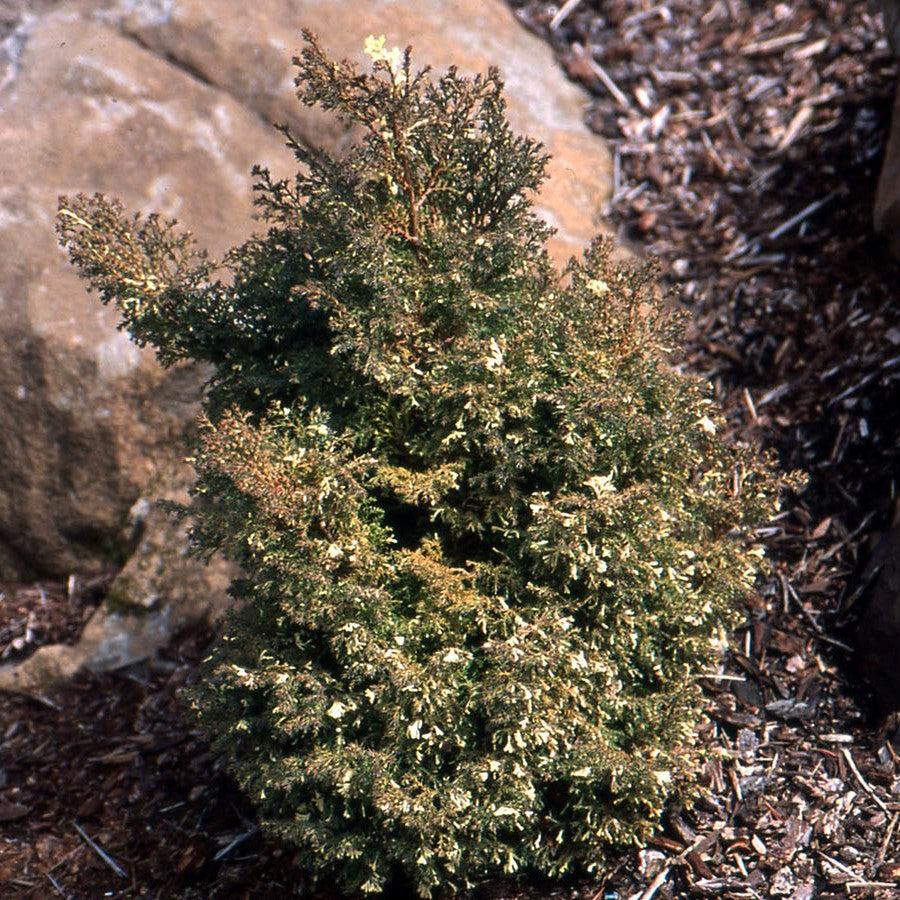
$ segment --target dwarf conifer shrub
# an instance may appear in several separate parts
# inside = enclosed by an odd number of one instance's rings
[[[155,346],[163,363],[202,359],[212,370],[196,464],[195,543],[200,553],[221,551],[244,567],[233,592],[245,601],[231,616],[193,699],[202,722],[259,808],[265,826],[297,844],[309,868],[351,890],[378,891],[399,871],[424,895],[522,869],[553,876],[603,865],[610,848],[647,837],[668,798],[689,790],[700,701],[694,678],[714,661],[716,640],[761,564],[747,529],[774,514],[779,489],[769,461],[722,442],[706,385],[674,372],[664,361],[678,329],[661,304],[651,270],[617,265],[603,240],[557,274],[543,247],[549,231],[531,209],[546,166],[539,144],[509,131],[498,73],[466,79],[453,70],[434,78],[411,70],[409,57],[370,38],[371,75],[331,62],[309,34],[297,78],[300,100],[321,105],[364,130],[360,142],[342,161],[290,142],[303,170],[287,182],[257,170],[257,203],[269,227],[225,258],[226,276],[171,222],[132,216],[101,196],[62,200],[58,228],[72,258],[104,302],[114,302],[135,342]]]

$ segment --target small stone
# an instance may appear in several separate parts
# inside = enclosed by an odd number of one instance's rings
[[[813,717],[815,713],[814,709],[806,702],[790,698],[782,700],[775,701],[766,705],[765,710],[778,718],[788,721],[800,721],[809,719]]]
[[[774,897],[782,897],[790,895],[796,890],[796,879],[793,873],[789,867],[785,866],[777,871],[773,877],[770,886],[770,894]]]
[[[793,674],[801,672],[806,668],[806,662],[800,655],[796,655],[789,657],[785,664],[786,669]]]
[[[808,881],[797,887],[788,900],[811,900],[814,896],[815,885],[813,881]]]
[[[746,728],[742,728],[738,730],[736,742],[738,750],[743,754],[753,755],[759,746],[759,740],[755,732]]]
[[[652,850],[643,850],[638,853],[640,870],[642,877],[653,880],[665,866],[666,855],[659,851],[650,849]]]

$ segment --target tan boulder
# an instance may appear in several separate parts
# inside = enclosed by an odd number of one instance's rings
[[[605,146],[581,124],[586,97],[555,66],[550,49],[518,24],[503,0],[374,0],[357,4],[323,3],[319,0],[146,0],[0,0],[0,460],[0,578],[95,573],[127,562],[112,591],[116,602],[96,613],[77,648],[45,648],[16,669],[0,672],[0,684],[35,686],[81,669],[113,668],[155,651],[179,624],[221,608],[227,576],[222,569],[204,570],[184,556],[184,533],[153,510],[135,547],[129,511],[185,487],[179,464],[196,413],[204,374],[191,366],[162,371],[149,351],[136,349],[116,327],[116,316],[88,295],[54,239],[53,220],[58,194],[103,191],[133,208],[178,217],[215,256],[252,232],[249,169],[257,161],[284,175],[294,164],[272,122],[287,122],[301,141],[340,153],[349,137],[332,117],[301,106],[295,98],[291,57],[300,49],[302,27],[314,29],[330,53],[368,63],[361,50],[366,35],[385,33],[391,45],[413,44],[417,63],[474,72],[497,64],[505,81],[514,128],[539,138],[554,158],[538,208],[560,231],[551,248],[559,258],[579,251],[598,229],[598,213],[609,192],[610,162]]]
[[[0,292],[0,458],[0,575],[91,573],[120,561],[125,513],[162,459],[168,459],[192,413],[202,375],[186,369],[162,373],[148,353],[135,349],[115,327],[115,316],[88,296],[54,241],[52,219],[58,193],[100,190],[122,198],[128,206],[178,216],[215,254],[250,232],[248,169],[256,160],[287,168],[291,161],[269,121],[286,120],[303,141],[339,151],[344,135],[331,118],[301,106],[294,97],[292,54],[300,45],[300,28],[313,27],[333,53],[360,59],[365,35],[383,30],[397,43],[415,45],[417,58],[440,68],[455,63],[472,72],[497,63],[506,80],[512,121],[519,130],[539,136],[553,156],[550,179],[539,201],[544,215],[561,230],[554,246],[560,256],[578,251],[597,229],[597,213],[609,187],[609,158],[602,143],[581,124],[584,95],[559,72],[546,45],[520,27],[504,3],[382,0],[350,5],[321,4],[318,0],[264,0],[252,5],[229,0],[141,3],[82,0],[22,20],[0,94]]]
[[[203,374],[188,367],[162,372],[151,353],[139,351],[116,326],[116,315],[90,296],[57,245],[53,225],[58,194],[100,190],[121,197],[131,208],[156,209],[193,224],[202,242],[218,253],[251,232],[249,171],[255,160],[277,162],[286,156],[280,136],[223,91],[204,85],[108,26],[65,6],[30,24],[15,73],[0,93],[0,457],[0,576],[7,578],[43,574],[92,573],[121,563],[127,511],[163,462],[185,455],[180,439],[194,416]]]
[[[509,118],[515,130],[541,140],[552,157],[548,179],[537,202],[540,212],[560,231],[551,247],[560,259],[579,253],[600,228],[599,210],[609,194],[612,164],[604,144],[583,125],[586,94],[565,78],[546,43],[522,28],[503,0],[367,0],[357,3],[324,3],[319,0],[263,0],[254,4],[201,0],[183,0],[159,5],[164,12],[149,14],[150,4],[133,4],[111,0],[102,13],[141,42],[198,77],[227,91],[267,120],[287,124],[303,143],[339,152],[347,136],[332,115],[300,105],[295,97],[293,57],[300,49],[302,28],[314,30],[330,55],[368,65],[362,46],[367,35],[385,35],[390,46],[412,46],[414,66],[431,65],[437,72],[455,64],[462,72],[475,73],[497,65],[506,86]]]

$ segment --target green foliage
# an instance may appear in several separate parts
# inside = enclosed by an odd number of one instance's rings
[[[409,57],[370,41],[373,75],[330,61],[309,34],[297,76],[300,97],[363,127],[365,137],[341,162],[289,142],[303,168],[293,181],[278,181],[257,170],[257,203],[270,228],[226,256],[227,278],[171,223],[134,217],[100,196],[61,201],[60,238],[103,302],[114,302],[135,341],[155,346],[164,364],[190,358],[212,364],[198,466],[195,543],[202,554],[220,550],[244,567],[234,592],[246,601],[229,620],[195,696],[197,711],[217,746],[233,755],[235,774],[269,828],[297,844],[308,867],[349,889],[380,890],[395,871],[403,872],[423,895],[523,869],[555,876],[602,866],[611,849],[649,836],[668,798],[688,792],[697,754],[692,735],[701,704],[694,678],[715,660],[716,642],[762,563],[747,530],[776,512],[778,487],[771,462],[716,438],[720,422],[703,383],[675,373],[664,361],[678,328],[661,303],[651,270],[619,265],[603,240],[557,275],[543,247],[550,230],[535,217],[530,199],[545,173],[540,145],[510,132],[497,72],[465,80],[453,68],[437,79],[411,72]]]

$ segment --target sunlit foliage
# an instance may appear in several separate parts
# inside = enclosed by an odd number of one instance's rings
[[[201,360],[212,368],[197,462],[195,543],[200,553],[222,552],[244,567],[233,592],[244,602],[229,619],[193,698],[201,721],[258,807],[265,826],[296,844],[310,870],[351,890],[378,891],[399,872],[424,895],[523,869],[555,876],[601,867],[612,848],[646,839],[668,799],[688,791],[697,756],[693,735],[700,708],[696,677],[715,661],[716,642],[762,563],[748,531],[776,511],[778,486],[770,462],[716,437],[721,422],[705,384],[674,372],[665,360],[679,333],[648,268],[619,265],[603,240],[558,274],[543,248],[550,232],[531,208],[546,167],[540,145],[509,131],[499,75],[414,74],[406,54],[370,38],[371,75],[331,61],[308,34],[297,78],[299,99],[335,112],[360,130],[360,141],[341,161],[288,140],[302,167],[296,178],[280,182],[257,170],[257,203],[269,229],[213,264],[169,221],[126,216],[120,206],[99,196],[61,200],[60,238],[102,301],[114,303],[135,342],[155,346],[162,361]]]

